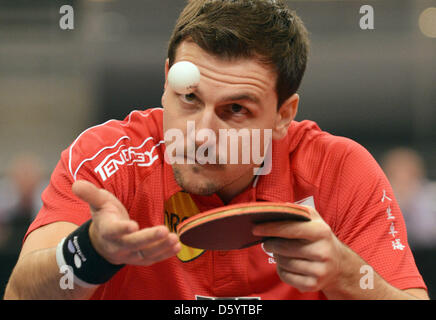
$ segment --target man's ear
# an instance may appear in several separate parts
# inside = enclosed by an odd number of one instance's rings
[[[164,89],[168,88],[167,87],[168,81],[169,63],[169,58],[167,58],[165,62],[165,80]]]
[[[277,112],[275,123],[275,127],[273,130],[273,139],[279,140],[286,136],[289,126],[296,116],[298,111],[299,99],[299,95],[295,93],[290,97],[284,101]]]
[[[165,76],[164,91],[161,98],[161,105],[164,107],[166,103],[165,104],[166,94],[166,89],[168,84],[168,80],[169,64],[169,59],[167,58],[165,62]]]

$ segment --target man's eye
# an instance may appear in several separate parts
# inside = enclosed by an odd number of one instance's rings
[[[182,94],[181,97],[182,101],[186,103],[191,104],[196,101],[197,98],[196,97],[194,93],[189,93],[191,94]]]
[[[230,107],[230,111],[235,114],[245,114],[249,111],[246,108],[238,104],[232,104]]]

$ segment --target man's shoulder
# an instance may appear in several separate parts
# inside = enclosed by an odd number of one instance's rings
[[[329,132],[321,130],[319,126],[315,122],[307,120],[299,122],[293,122],[291,127],[289,136],[290,138],[290,151],[293,153],[300,153],[309,157],[327,160],[328,159],[324,159],[327,155],[333,153],[337,156],[340,155],[344,155],[351,152],[356,149],[363,148],[359,143],[349,138],[335,135]]]
[[[98,125],[89,128],[82,132],[63,153],[62,156],[67,163],[69,172],[75,180],[79,172],[83,167],[91,165],[92,169],[101,176],[103,182],[122,165],[129,165],[150,166],[157,158],[152,155],[155,148],[162,143],[162,108],[155,108],[142,111],[138,110],[133,111],[123,120],[110,120]]]
[[[112,119],[100,124],[91,127],[81,132],[71,145],[71,149],[78,148],[82,148],[83,150],[92,152],[102,147],[108,147],[115,143],[120,139],[126,139],[124,143],[133,144],[143,139],[143,138],[152,137],[156,138],[160,136],[162,131],[162,113],[163,109],[159,108],[151,108],[153,109],[139,110],[134,110],[123,120],[116,120]]]
[[[293,123],[290,139],[290,158],[295,173],[308,181],[318,181],[324,172],[329,172],[329,175],[340,172],[345,161],[355,161],[359,159],[366,159],[371,156],[365,148],[357,142],[349,138],[332,134],[326,131],[321,130],[315,122],[306,120],[301,122]]]

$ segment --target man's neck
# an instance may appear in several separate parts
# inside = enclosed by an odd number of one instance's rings
[[[253,175],[253,171],[252,170],[248,170],[247,174],[243,176],[242,176],[231,184],[226,186],[222,189],[216,192],[216,193],[220,198],[223,202],[225,204],[226,204],[230,203],[232,199],[241,193],[249,187],[250,187],[253,181],[256,177],[257,176]]]

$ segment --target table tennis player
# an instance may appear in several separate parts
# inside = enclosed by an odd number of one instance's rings
[[[405,223],[389,182],[366,148],[351,140],[324,132],[312,121],[295,121],[299,103],[298,89],[306,68],[309,42],[307,32],[300,18],[280,1],[262,0],[190,0],[180,15],[170,39],[165,69],[166,79],[161,108],[132,111],[124,120],[111,120],[85,130],[63,151],[46,190],[42,194],[43,206],[26,234],[20,256],[6,288],[5,299],[206,299],[223,298],[274,299],[428,299],[425,283],[418,271],[408,244]],[[311,220],[306,222],[273,222],[257,225],[252,232],[270,240],[244,249],[223,251],[192,248],[180,243],[175,231],[178,224],[195,214],[227,205],[263,201],[300,203],[309,207]],[[254,174],[258,163],[171,163],[166,160],[166,131],[176,129],[185,134],[184,142],[192,138],[196,151],[207,142],[199,133],[203,129],[217,131],[243,128],[272,132],[271,171],[267,174]],[[193,91],[185,94],[177,92],[168,84],[168,72],[174,64],[181,61],[192,62],[200,70],[201,80]],[[195,132],[188,132],[187,122],[195,124]],[[192,151],[185,145],[183,151]]]

